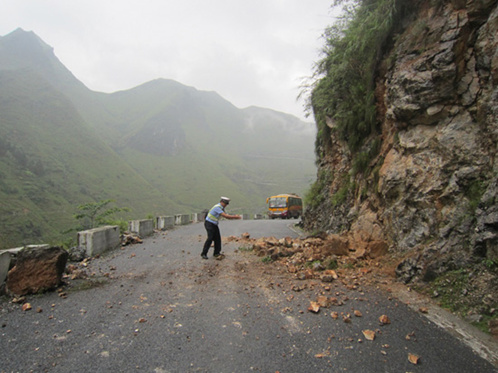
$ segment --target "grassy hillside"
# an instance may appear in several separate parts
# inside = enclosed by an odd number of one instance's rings
[[[115,199],[117,204],[132,208],[130,216],[144,216],[155,204],[170,209],[177,209],[176,204],[164,197],[122,160],[88,128],[68,99],[42,78],[28,71],[0,72],[0,189],[0,211],[2,230],[0,239],[4,247],[26,242],[32,243],[60,238],[60,232],[76,225],[72,216],[76,211],[77,205],[102,199]],[[147,201],[132,198],[145,194]]]
[[[256,107],[240,110],[214,92],[203,92],[170,80],[158,79],[129,90],[114,93],[104,99],[105,104],[114,115],[115,121],[92,122],[94,126],[115,134],[109,144],[122,156],[124,160],[161,192],[195,212],[202,209],[221,194],[229,194],[236,197],[238,207],[252,213],[264,210],[267,196],[285,191],[303,194],[315,176],[314,156],[313,152],[314,134],[312,126],[290,115]]]
[[[34,34],[19,30],[0,39],[0,217],[3,229],[0,235],[0,248],[29,243],[52,242],[76,237],[60,233],[77,225],[74,217],[78,205],[112,199],[118,207],[128,207],[132,211],[120,217],[124,219],[140,219],[146,216],[195,212],[211,207],[222,194],[232,197],[231,211],[254,213],[264,212],[266,196],[284,192],[304,193],[315,174],[313,147],[314,135],[308,125],[289,115],[262,108],[238,109],[216,93],[200,91],[170,80],[158,79],[126,91],[107,94],[91,91],[75,78],[54,55],[53,50]]]

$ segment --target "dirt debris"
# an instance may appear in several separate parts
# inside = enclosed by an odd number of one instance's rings
[[[231,236],[223,239],[227,242],[236,242],[241,250],[251,251],[266,262],[271,262],[284,269],[293,279],[304,284],[294,283],[291,290],[298,292],[307,288],[307,280],[318,280],[322,286],[329,286],[339,280],[347,289],[362,293],[364,288],[368,286],[382,287],[389,292],[401,285],[395,271],[401,258],[394,258],[384,253],[366,251],[358,252],[340,236],[323,234],[305,238],[289,238],[277,239],[273,237],[266,237],[257,239],[251,238],[249,234],[244,234],[239,237]],[[466,314],[456,313],[461,317],[493,335],[498,335],[496,323],[497,305],[493,295],[488,294],[489,285],[474,286],[471,284],[481,277],[463,272],[468,280],[468,291],[463,287],[456,300],[464,305],[459,308],[466,309]],[[420,289],[424,295],[432,297],[435,303],[444,302],[447,298],[440,295],[445,290],[444,286],[451,287],[447,294],[452,292],[451,286],[456,282],[448,279],[440,282],[415,284],[409,289],[414,290]],[[426,289],[437,288],[431,296]],[[486,301],[490,303],[483,312],[483,305]],[[427,313],[423,307],[419,312]],[[471,318],[476,318],[478,322],[473,322]],[[484,312],[487,316],[480,316]],[[383,324],[389,323],[380,321]]]
[[[353,251],[349,250],[343,240],[336,235],[302,238],[292,238],[288,237],[280,239],[273,237],[253,238],[247,233],[239,237],[231,236],[224,239],[227,243],[234,242],[239,244],[239,249],[250,251],[264,260],[270,261],[283,267],[298,280],[318,280],[323,284],[328,284],[339,280],[350,290],[356,290],[361,291],[361,287],[367,284],[382,283],[386,285],[395,280],[394,275],[394,266],[386,266],[379,257],[372,259],[367,254],[358,259]],[[298,285],[294,285],[292,290],[297,291],[304,290]]]

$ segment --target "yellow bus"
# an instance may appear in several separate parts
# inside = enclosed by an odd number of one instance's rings
[[[279,218],[283,219],[298,218],[302,215],[302,198],[295,194],[280,194],[267,198],[268,209],[268,216],[272,219]]]

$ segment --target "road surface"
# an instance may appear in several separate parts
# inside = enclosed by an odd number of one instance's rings
[[[298,281],[278,263],[265,263],[240,242],[225,242],[223,248],[226,258],[222,260],[212,259],[212,248],[208,260],[201,260],[200,254],[205,235],[203,224],[196,223],[169,231],[156,233],[139,244],[128,246],[91,261],[85,269],[88,278],[68,280],[62,291],[26,297],[33,309],[25,311],[5,297],[0,303],[0,372],[283,372],[496,372],[494,366],[474,353],[469,347],[381,288],[351,279],[324,284],[317,280]],[[281,237],[298,235],[290,227],[292,221],[221,221],[222,236],[239,236],[246,231],[253,237]],[[317,313],[308,312],[308,306],[321,295],[334,298],[341,304],[322,309]],[[381,326],[378,318],[385,314],[391,322]],[[368,340],[363,332],[369,330],[375,334],[375,340]],[[410,356],[418,356],[417,365],[409,361]],[[338,319],[332,318],[333,312],[337,312]]]

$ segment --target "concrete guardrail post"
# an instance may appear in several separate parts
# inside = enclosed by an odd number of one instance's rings
[[[192,221],[195,222],[204,222],[207,215],[207,212],[199,212],[201,213],[196,213],[192,214]]]
[[[103,252],[117,248],[120,244],[120,234],[118,226],[104,226],[84,231],[78,232],[78,246],[85,249],[87,256],[92,256],[103,253]]]
[[[175,225],[185,225],[190,223],[190,215],[188,214],[181,214],[179,215],[175,215]]]
[[[11,257],[11,253],[7,251],[5,251],[0,253],[0,285],[2,285],[7,277],[8,272],[10,267]]]
[[[175,217],[173,216],[160,216],[156,218],[156,225],[157,229],[161,230],[165,230],[173,228],[175,224]]]
[[[138,235],[141,237],[146,237],[152,234],[154,230],[154,226],[153,221],[152,219],[146,219],[142,220],[134,220],[129,222],[129,231]]]

